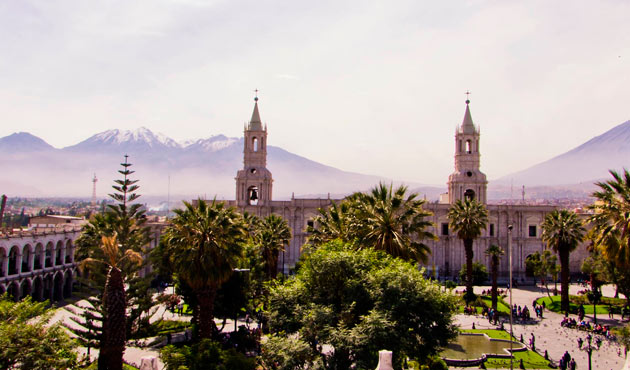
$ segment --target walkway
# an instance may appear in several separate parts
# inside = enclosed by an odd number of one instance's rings
[[[534,325],[525,325],[515,324],[513,328],[514,335],[517,339],[522,335],[527,345],[532,332],[536,339],[535,343],[537,351],[543,355],[546,349],[551,359],[557,362],[567,350],[576,361],[579,369],[588,369],[588,356],[586,352],[578,350],[577,338],[585,338],[588,334],[577,329],[563,328],[560,324],[564,316],[545,310],[543,320]],[[621,347],[617,344],[604,340],[601,349],[593,352],[592,361],[593,369],[604,370],[618,370],[622,368],[625,362],[622,349],[620,357],[617,352]],[[533,300],[546,295],[537,288],[533,287],[526,287],[513,290],[513,303],[522,306],[528,306],[533,317],[535,317],[532,307]],[[461,328],[471,328],[474,322],[477,329],[496,328],[488,323],[488,320],[479,316],[457,315],[456,321]],[[616,315],[616,319],[608,319],[607,315],[604,317],[598,316],[598,323],[614,326],[621,325],[620,315]],[[604,286],[603,291],[604,296],[614,296],[614,288],[610,286]],[[578,285],[570,285],[570,294],[576,294],[578,290],[585,289]],[[482,290],[487,290],[491,287],[475,287],[475,292],[480,294]],[[587,315],[585,320],[592,319],[591,315]],[[509,296],[503,300],[509,303]],[[569,315],[577,319],[577,315]],[[514,368],[519,368],[517,363]],[[509,331],[509,326],[505,327]]]

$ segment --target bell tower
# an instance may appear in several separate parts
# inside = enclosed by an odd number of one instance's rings
[[[273,181],[271,173],[266,167],[267,147],[267,128],[265,124],[264,130],[260,117],[258,106],[258,98],[256,95],[254,110],[250,121],[245,125],[244,132],[244,152],[243,169],[237,172],[236,181],[236,200],[239,207],[262,205],[267,205],[272,199],[272,183]]]
[[[460,199],[469,198],[473,198],[480,202],[485,204],[487,201],[487,179],[485,174],[480,171],[480,153],[479,148],[480,130],[474,126],[469,107],[470,102],[467,98],[465,114],[462,124],[456,129],[455,136],[455,172],[449,176],[448,185],[448,197],[451,204]]]

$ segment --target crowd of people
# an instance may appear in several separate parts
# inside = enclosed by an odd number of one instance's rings
[[[615,336],[611,330],[609,325],[593,324],[584,320],[579,321],[575,319],[569,317],[565,317],[561,322],[561,326],[569,328],[576,328],[576,329],[590,332],[601,335],[610,340],[616,340]]]

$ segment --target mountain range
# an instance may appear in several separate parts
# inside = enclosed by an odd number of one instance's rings
[[[596,181],[610,178],[609,170],[621,171],[625,168],[630,168],[630,121],[626,121],[602,134],[591,139],[576,148],[528,168],[502,177],[493,182],[497,184],[505,184],[509,183],[530,186],[551,186],[585,184],[592,184]]]
[[[105,197],[119,169],[124,154],[128,154],[135,171],[134,178],[140,179],[141,194],[164,197],[168,192],[173,199],[191,199],[198,196],[221,199],[234,199],[234,178],[238,169],[242,168],[243,139],[218,135],[203,139],[180,142],[142,127],[133,131],[109,130],[96,134],[77,144],[59,149],[53,147],[40,138],[25,132],[15,133],[0,139],[0,166],[3,175],[0,179],[0,192],[13,196],[54,196],[91,197],[93,175],[98,176],[97,193],[98,198]],[[492,181],[488,191],[490,199],[504,199],[510,197],[514,185],[519,193],[521,185],[527,185],[529,196],[541,198],[588,195],[592,191],[594,181],[608,178],[607,171],[611,169],[619,170],[630,166],[630,121],[627,121],[571,150],[539,164]],[[274,177],[274,199],[288,199],[292,196],[299,197],[328,196],[337,197],[359,190],[366,190],[380,181],[392,181],[382,177],[343,171],[308,159],[274,146],[268,146],[268,166]],[[408,182],[412,190],[424,195],[430,200],[434,200],[447,189],[443,186],[422,186]]]
[[[209,138],[179,142],[142,127],[132,131],[110,130],[96,134],[77,144],[60,149],[55,148],[36,136],[23,132],[0,138],[0,167],[5,175],[0,178],[0,192],[20,196],[65,196],[90,197],[92,188],[91,180],[95,174],[99,180],[97,184],[97,196],[102,197],[108,192],[123,159],[123,154],[127,154],[134,170],[134,178],[140,179],[141,193],[149,195],[165,195],[169,192],[174,198],[191,199],[198,196],[222,199],[233,199],[235,190],[234,178],[238,169],[242,168],[243,139],[217,135]],[[347,194],[358,189],[366,189],[385,178],[349,172],[324,165],[273,146],[268,146],[268,166],[274,177],[274,199],[289,199],[293,194],[297,197],[304,194]]]

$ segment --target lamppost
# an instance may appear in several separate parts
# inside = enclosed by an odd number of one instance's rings
[[[586,344],[585,346],[583,342],[580,342],[580,350],[585,351],[588,355],[589,366],[589,370],[592,370],[592,352],[600,349],[602,341],[600,337],[595,340],[595,344],[592,343],[593,338],[591,334],[589,334],[586,338]]]
[[[508,248],[509,270],[509,296],[510,294],[509,301],[510,305],[509,309],[510,313],[510,369],[513,369],[513,318],[512,287],[513,283],[512,276],[512,233],[513,225],[509,223],[508,228]]]

